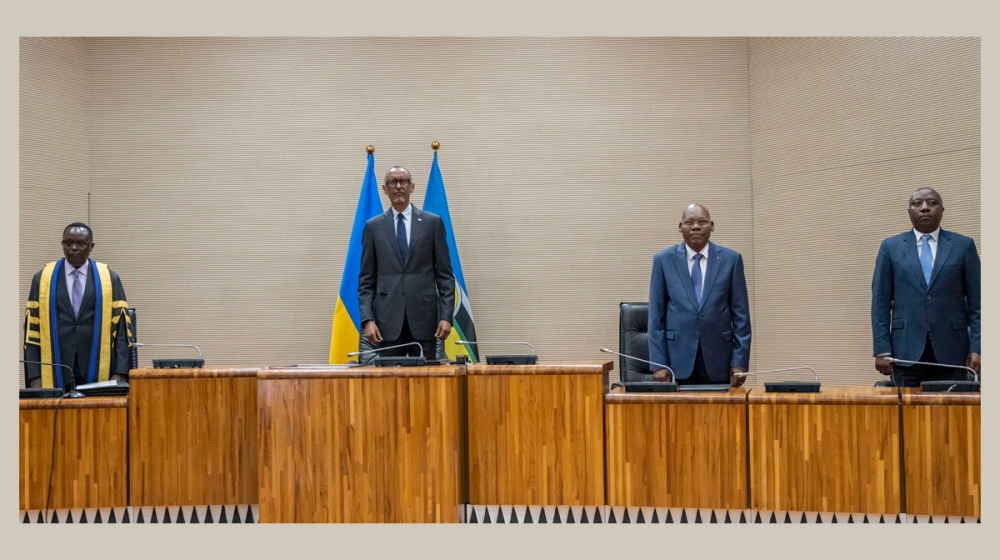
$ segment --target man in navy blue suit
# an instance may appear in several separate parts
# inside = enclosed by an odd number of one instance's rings
[[[739,252],[708,242],[714,226],[708,209],[699,204],[691,204],[683,212],[678,228],[685,242],[661,251],[654,256],[650,283],[648,333],[650,361],[668,366],[673,372],[663,368],[653,370],[653,380],[670,381],[672,377],[679,385],[728,383],[735,387],[743,384],[746,376],[736,375],[749,369],[751,330],[748,296],[742,256]]]
[[[932,188],[921,188],[912,194],[909,201],[909,216],[914,229],[882,241],[876,261],[872,285],[871,315],[876,369],[882,374],[891,375],[896,386],[919,386],[921,381],[940,380],[966,380],[968,373],[958,369],[918,365],[904,366],[886,361],[887,356],[902,360],[966,366],[979,372],[981,363],[980,348],[981,317],[980,300],[981,266],[974,241],[968,237],[940,229],[944,208],[941,196]]]

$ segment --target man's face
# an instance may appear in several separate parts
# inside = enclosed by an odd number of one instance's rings
[[[94,245],[91,240],[86,229],[75,227],[65,231],[63,237],[62,243],[64,255],[66,259],[74,268],[78,268],[87,262]]]
[[[386,174],[386,181],[383,188],[393,206],[398,207],[404,207],[409,204],[410,196],[414,190],[414,185],[411,181],[409,173],[404,170],[392,170]]]
[[[939,226],[943,216],[944,207],[940,195],[931,189],[919,189],[910,198],[908,211],[911,222],[916,230],[922,233],[930,233],[936,230]]]
[[[699,251],[707,245],[711,234],[714,230],[714,224],[707,210],[699,206],[693,206],[686,209],[679,224],[679,229],[686,244],[696,251]]]

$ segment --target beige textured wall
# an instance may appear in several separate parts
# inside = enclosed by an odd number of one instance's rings
[[[122,276],[130,303],[139,310],[139,335],[147,342],[198,343],[211,365],[325,362],[346,247],[365,166],[364,146],[374,144],[379,179],[394,163],[409,167],[418,185],[413,201],[420,207],[432,157],[431,140],[441,141],[440,161],[480,341],[530,340],[544,359],[600,359],[599,346],[617,347],[618,302],[647,299],[652,254],[680,239],[675,227],[683,204],[696,198],[708,204],[718,225],[717,241],[743,252],[752,265],[746,39],[91,39],[93,213],[108,261]],[[156,355],[144,348],[143,362]]]
[[[87,67],[87,40],[82,38],[21,38],[19,44],[19,179],[20,183],[19,196],[19,324],[23,324],[24,303],[27,299],[31,278],[44,264],[63,256],[60,244],[62,229],[71,222],[88,220],[88,196],[90,184]],[[19,326],[18,346],[20,355],[24,334]],[[95,248],[94,256],[100,258],[103,247]],[[19,370],[19,382],[23,385],[23,365]]]
[[[876,254],[883,239],[912,228],[907,215],[908,196],[917,188],[931,186],[941,193],[946,208],[942,227],[974,238],[981,252],[980,188],[980,42],[974,38],[751,38],[749,42],[752,170],[756,305],[754,311],[754,343],[760,369],[807,364],[819,370],[824,384],[868,385],[883,377],[874,370],[870,321],[871,282]]]

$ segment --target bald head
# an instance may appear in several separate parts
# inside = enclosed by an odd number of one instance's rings
[[[414,190],[414,184],[411,179],[410,173],[404,168],[400,166],[394,166],[388,170],[385,176],[385,181],[383,189],[389,199],[392,206],[397,212],[402,212],[410,205],[410,196]]]
[[[410,173],[406,169],[401,166],[394,166],[388,170],[385,176],[385,181],[387,184],[391,177],[396,178],[403,177],[407,179],[411,179]]]
[[[714,223],[707,208],[700,204],[694,203],[687,206],[682,214],[681,220],[678,227],[686,244],[698,253],[708,244],[711,234],[714,230]]]

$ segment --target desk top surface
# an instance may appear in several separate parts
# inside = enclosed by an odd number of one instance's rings
[[[480,363],[470,365],[468,369],[468,375],[596,375],[600,376],[609,373],[613,368],[613,361],[550,362],[541,361],[533,365],[492,365]]]
[[[923,392],[917,387],[911,388],[900,388],[901,401],[904,406],[913,405],[951,405],[980,406],[981,402],[981,393],[955,393],[933,392]]]
[[[289,379],[338,379],[363,378],[416,378],[439,377],[457,377],[465,374],[465,366],[451,364],[447,365],[408,367],[377,367],[366,365],[335,365],[325,366],[315,365],[295,367],[262,369],[258,371],[257,376],[259,380]]]
[[[128,396],[107,396],[99,397],[92,396],[81,398],[45,399],[19,399],[19,410],[55,409],[57,405],[61,409],[83,409],[106,408],[127,408],[128,404]]]
[[[748,389],[741,387],[731,388],[726,392],[707,392],[688,391],[668,393],[627,392],[624,388],[619,386],[614,388],[605,395],[605,403],[610,404],[637,404],[642,403],[665,404],[746,404]]]
[[[145,379],[172,379],[195,378],[222,378],[255,377],[261,367],[242,367],[238,368],[143,368],[129,370],[129,381]]]
[[[854,387],[833,386],[829,387],[821,387],[819,393],[766,393],[764,387],[754,387],[749,390],[748,403],[752,405],[781,404],[841,404],[854,405],[863,404],[898,405],[898,396],[896,388],[886,387]]]

